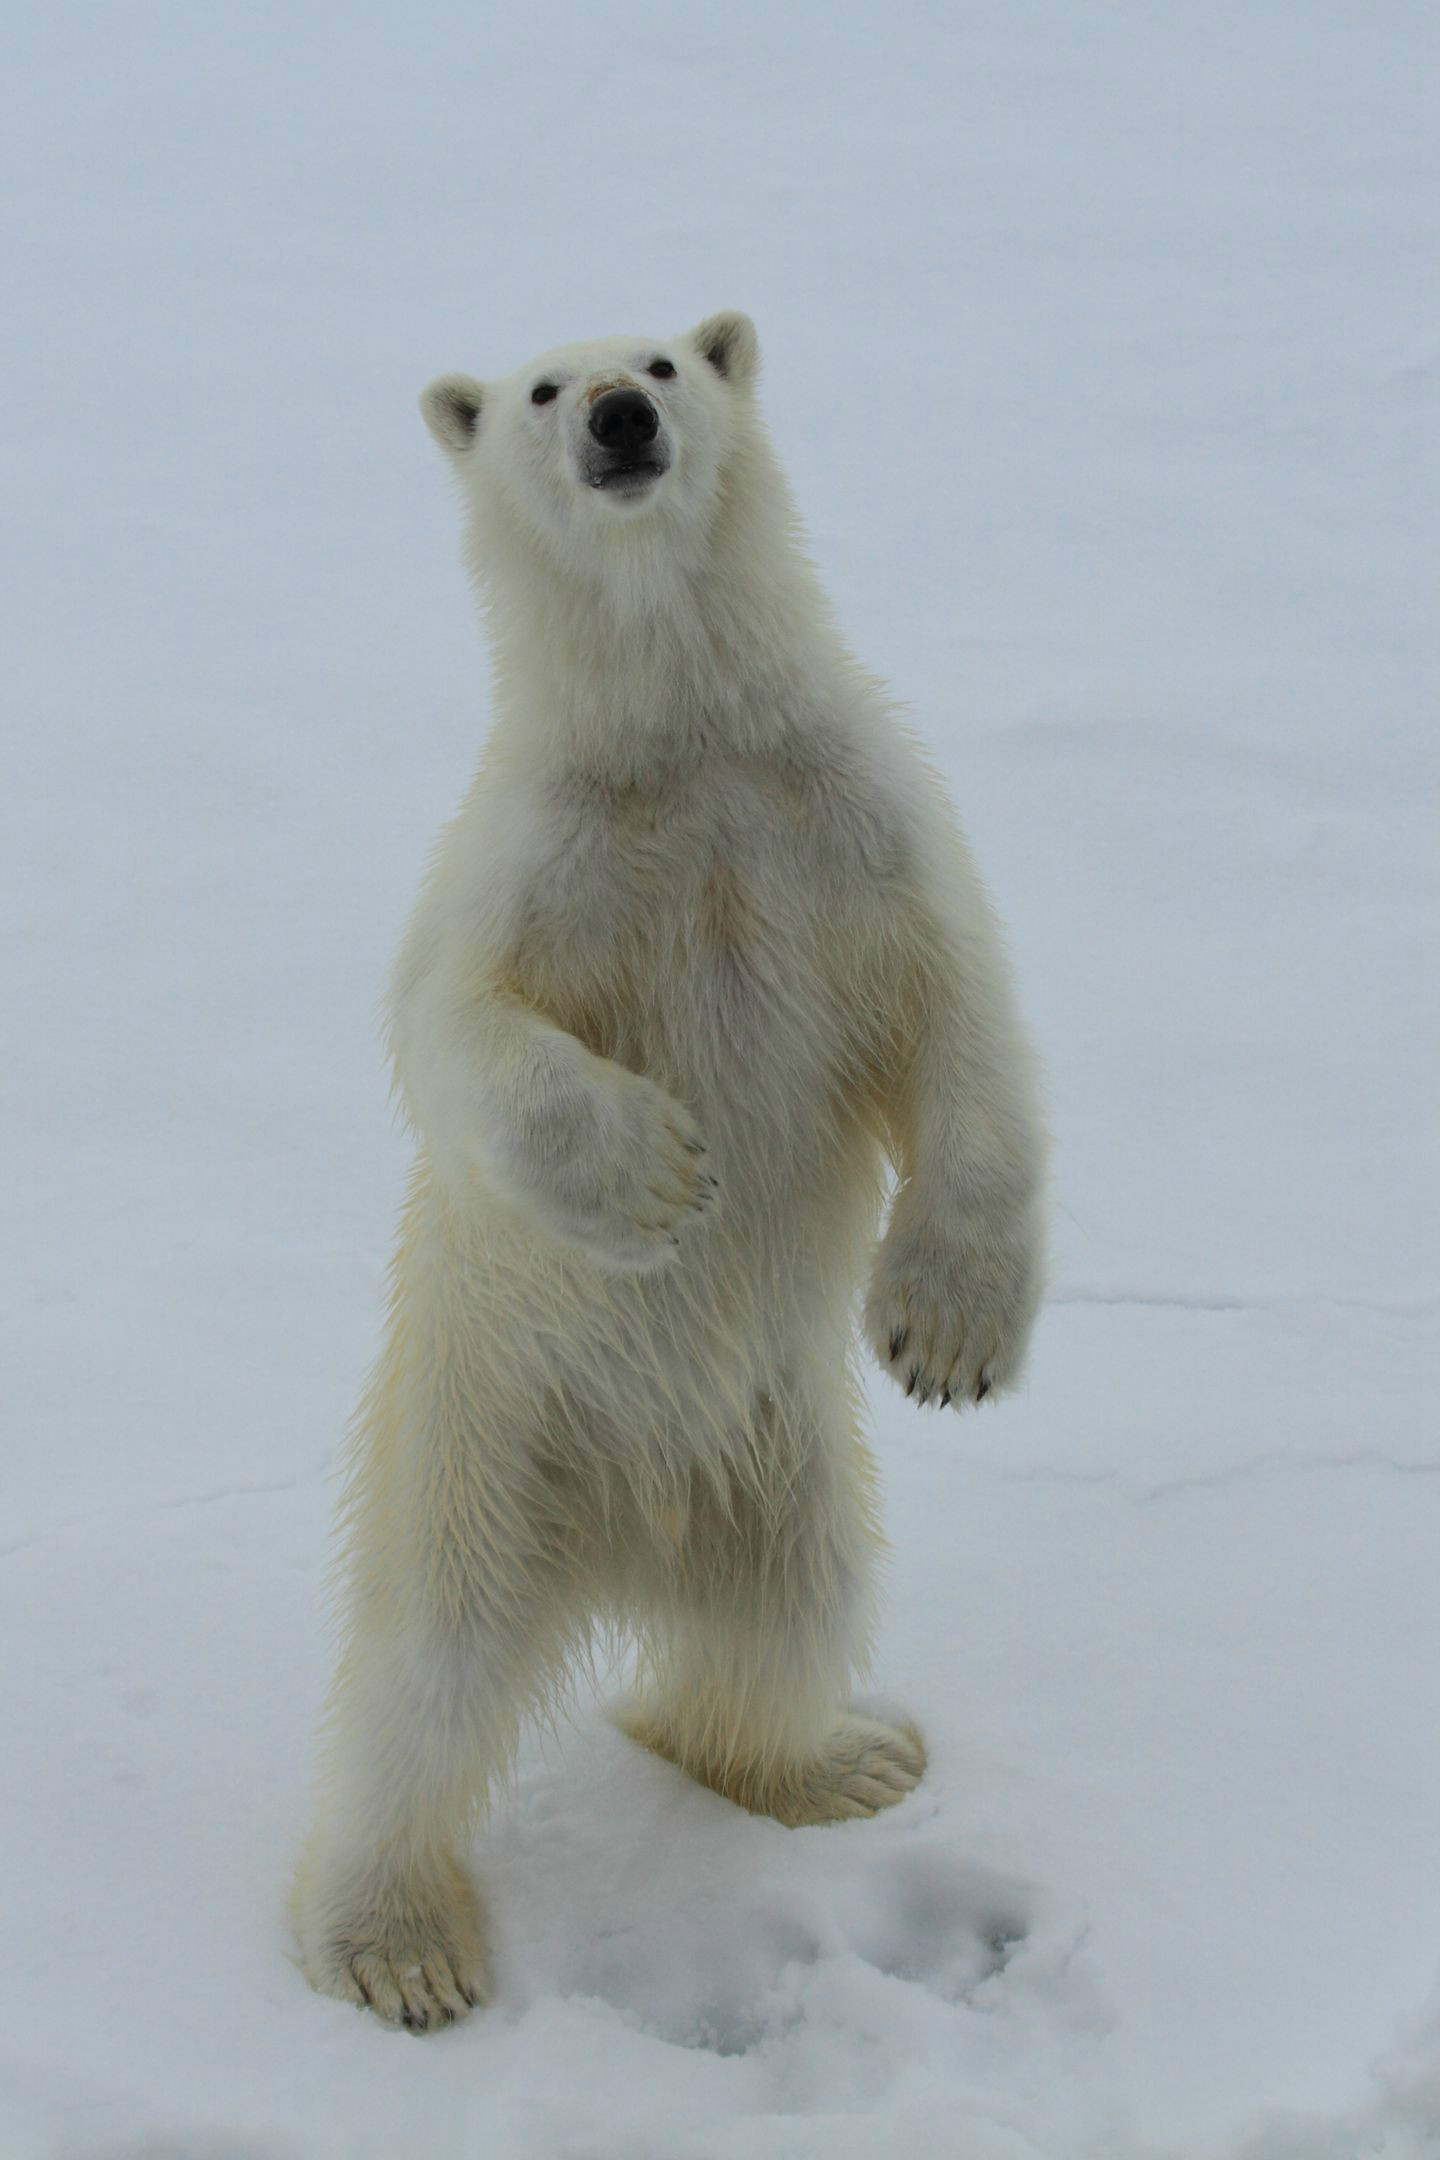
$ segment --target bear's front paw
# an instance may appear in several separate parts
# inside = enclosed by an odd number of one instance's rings
[[[997,1227],[969,1221],[947,1232],[932,1226],[893,1224],[881,1247],[865,1311],[866,1336],[879,1362],[917,1403],[963,1407],[1003,1391],[1018,1378],[1042,1290],[1039,1230],[1030,1222]]]
[[[532,1182],[532,1191],[553,1229],[607,1266],[626,1271],[644,1271],[673,1261],[685,1235],[718,1199],[718,1181],[708,1168],[705,1144],[695,1120],[679,1101],[645,1077],[612,1067],[613,1077],[599,1095],[596,1120]]]

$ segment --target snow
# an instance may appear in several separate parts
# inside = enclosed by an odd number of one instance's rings
[[[1435,764],[1436,18],[1420,0],[898,4],[550,9],[61,5],[8,24],[3,583],[13,712],[0,830],[11,1048],[4,1063],[6,1473],[0,1588],[5,1954],[0,2153],[71,2160],[304,2160],[430,2151],[518,2160],[1413,2160],[1440,2152],[1440,1453],[1435,1440]],[[571,1725],[535,1737],[475,1856],[497,1933],[498,2006],[423,2045],[310,1994],[289,1961],[280,1909],[329,1659],[321,1596],[338,1439],[372,1347],[405,1147],[389,1116],[373,1006],[427,847],[466,782],[484,722],[482,649],[458,563],[458,514],[413,400],[441,368],[501,371],[561,337],[686,323],[736,304],[760,323],[769,413],[843,621],[937,747],[1005,918],[1048,1071],[1058,1154],[1053,1293],[1024,1395],[964,1423],[919,1415],[876,1378],[872,1410],[894,1556],[874,1694],[918,1716],[933,1756],[920,1793],[885,1820],[798,1833],[743,1816],[627,1746],[583,1689]]]

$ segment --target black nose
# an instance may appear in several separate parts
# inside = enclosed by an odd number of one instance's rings
[[[608,450],[623,453],[631,453],[652,442],[658,431],[658,415],[649,398],[637,389],[615,389],[597,399],[590,413],[589,430],[595,440]]]

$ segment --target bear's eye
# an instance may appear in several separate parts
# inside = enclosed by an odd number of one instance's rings
[[[677,374],[674,364],[667,359],[661,358],[653,362],[647,371],[652,377],[663,380],[672,378]]]
[[[532,389],[531,398],[532,403],[538,406],[546,404],[554,400],[558,394],[558,386],[548,382],[541,382]]]

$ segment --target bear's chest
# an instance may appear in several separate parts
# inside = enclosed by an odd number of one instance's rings
[[[863,904],[865,868],[860,853],[804,793],[771,780],[727,775],[698,790],[558,801],[548,822],[549,843],[528,887],[515,951],[515,970],[527,995],[600,1054],[652,1070],[729,1060],[805,1056],[833,1063],[846,1030],[846,950],[854,960],[855,910]]]

